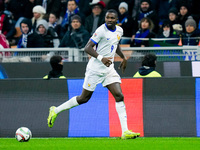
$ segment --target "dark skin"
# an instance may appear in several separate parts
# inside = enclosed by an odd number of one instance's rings
[[[111,92],[114,97],[116,102],[119,102],[124,100],[124,96],[123,96],[121,88],[120,83],[113,83],[111,84],[106,86],[110,92]],[[115,30],[116,26],[115,27],[118,17],[117,19],[117,15],[114,13],[107,12],[105,17],[105,21],[108,28],[108,29],[113,30]],[[77,101],[80,105],[81,104],[88,102],[91,97],[93,93],[93,91],[89,91],[85,89],[83,89],[81,95],[79,96],[77,96]],[[123,60],[118,68],[123,70],[121,71],[124,73],[127,64],[127,60],[122,51],[118,43],[118,46],[116,50],[116,52]],[[96,45],[90,40],[89,40],[85,47],[85,52],[94,57],[97,58],[99,54],[92,48]],[[108,67],[112,64],[112,60],[111,62],[112,57],[103,57],[103,59],[101,60],[104,65]]]

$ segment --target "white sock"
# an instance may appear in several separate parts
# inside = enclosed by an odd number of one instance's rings
[[[58,114],[63,111],[66,110],[67,110],[79,105],[76,99],[76,96],[73,97],[69,100],[59,106],[54,109],[56,110],[54,110],[56,114]]]
[[[127,123],[127,117],[125,105],[123,101],[119,102],[116,102],[115,104],[116,108],[119,118],[121,124],[122,132],[123,133],[128,130]]]

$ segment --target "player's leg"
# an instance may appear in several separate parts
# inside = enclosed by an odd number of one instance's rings
[[[120,138],[124,139],[135,138],[140,135],[139,133],[135,133],[129,130],[128,131],[127,121],[127,117],[126,110],[124,102],[124,98],[121,88],[120,83],[113,83],[109,85],[107,85],[107,87],[108,89],[114,97],[116,102],[115,104],[116,108],[119,118],[121,124],[122,132],[122,137]]]
[[[58,114],[63,111],[66,110],[70,109],[81,104],[88,102],[92,95],[93,91],[89,91],[85,89],[83,89],[81,95],[79,96],[75,96],[73,97],[69,100],[59,106],[55,108],[55,113]]]
[[[48,122],[48,125],[50,128],[53,127],[55,121],[58,114],[63,111],[66,110],[70,109],[81,104],[88,102],[91,97],[93,93],[93,91],[89,91],[85,89],[83,89],[82,92],[83,93],[79,96],[75,96],[73,97],[69,100],[60,105],[61,106],[56,107],[54,106],[50,107],[48,119],[47,118]]]
[[[115,106],[120,120],[122,131],[122,133],[128,130],[127,123],[127,117],[125,107],[124,100],[124,96],[123,96],[121,88],[119,83],[113,83],[109,85],[107,85],[108,90],[111,92],[111,93],[115,99],[116,103],[115,101]]]

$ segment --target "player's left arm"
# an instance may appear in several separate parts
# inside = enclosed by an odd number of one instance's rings
[[[119,69],[123,68],[122,69],[122,73],[124,73],[125,70],[127,65],[127,60],[120,47],[118,43],[118,45],[116,51],[116,52],[123,60],[120,64]]]

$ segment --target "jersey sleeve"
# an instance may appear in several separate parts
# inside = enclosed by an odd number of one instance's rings
[[[94,33],[90,39],[92,41],[96,44],[99,43],[100,39],[101,40],[103,34],[103,30],[102,32],[101,28],[97,28],[97,29]]]

